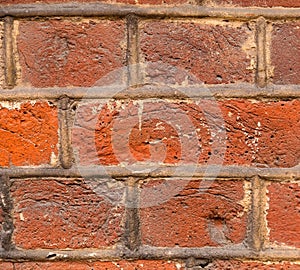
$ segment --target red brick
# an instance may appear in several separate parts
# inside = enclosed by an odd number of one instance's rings
[[[117,270],[121,269],[132,270],[140,269],[151,270],[179,270],[184,268],[176,268],[176,265],[180,265],[173,262],[157,261],[149,261],[142,260],[138,261],[127,261],[105,262],[82,263],[70,262],[51,262],[43,263],[39,262],[17,263],[14,264],[16,270],[38,270],[42,269],[47,270],[62,270],[60,269],[69,270]]]
[[[272,33],[271,54],[272,65],[274,66],[274,73],[273,82],[276,84],[300,84],[300,79],[298,75],[300,72],[300,22],[291,22],[293,23],[278,24],[274,24]]]
[[[300,4],[298,0],[214,0],[215,3],[221,5],[230,5],[247,7],[250,6],[269,7],[274,7],[278,6],[287,7],[300,7]]]
[[[3,30],[3,24],[4,23],[0,22],[0,88],[2,88],[4,84],[5,79],[4,76],[4,56],[3,58],[4,53],[3,48],[4,50],[3,44],[4,46],[3,41],[4,41],[3,36],[4,35]]]
[[[86,105],[80,105],[77,113],[77,117],[73,130],[73,145],[78,153],[78,159],[82,165],[100,164],[107,165],[123,163],[150,162],[163,162],[169,164],[185,163],[220,164],[217,158],[222,159],[226,165],[249,165],[266,167],[293,167],[300,163],[300,141],[298,136],[300,128],[300,104],[299,100],[286,101],[252,102],[248,100],[225,100],[217,102],[202,100],[197,103],[174,102],[164,101],[152,103],[148,101],[143,102],[143,116],[141,124],[139,124],[138,112],[142,106],[132,102],[123,102],[122,106],[114,104],[99,106],[99,103],[90,103]],[[218,126],[223,116],[226,133],[224,139],[220,141],[221,132]],[[198,146],[189,141],[193,138],[200,141]],[[116,139],[115,134],[124,135],[123,139]],[[196,131],[198,135],[191,136],[189,130]],[[218,105],[222,114],[214,111]],[[181,131],[175,126],[180,122]],[[205,116],[202,110],[207,111]],[[186,119],[191,120],[189,125]]]
[[[113,195],[109,189],[105,193],[105,188],[108,183],[103,180],[86,180],[70,179],[68,180],[18,180],[13,182],[11,190],[14,204],[14,209],[13,213],[15,226],[13,239],[16,246],[24,249],[45,248],[55,249],[56,248],[94,248],[107,246],[111,246],[118,242],[123,231],[123,224],[124,208],[116,201],[111,201],[110,195]],[[98,183],[98,191],[91,181],[103,181]],[[122,192],[121,188],[118,192]]]
[[[17,166],[48,164],[51,162],[51,157],[52,153],[57,155],[58,131],[57,108],[45,102],[39,101],[34,104],[27,102],[19,104],[19,108],[13,105],[2,103],[0,103],[0,166],[8,166],[12,165]]]
[[[251,64],[251,56],[246,53],[243,46],[253,35],[252,31],[245,24],[235,27],[230,24],[222,25],[214,25],[189,22],[151,21],[143,24],[140,33],[141,52],[145,61],[155,62],[159,61],[165,64],[176,67],[194,75],[203,82],[209,84],[213,84],[243,82],[253,82],[254,74]],[[172,68],[160,72],[167,72],[166,78],[172,70]],[[154,76],[149,72],[152,82]]]
[[[27,21],[20,22],[17,41],[21,67],[22,79],[22,83],[31,85],[35,87],[68,86],[91,86],[108,73],[120,67],[124,64],[125,54],[125,25],[123,21],[96,20],[80,21],[50,20],[48,21]]]
[[[268,188],[269,206],[267,217],[267,223],[270,230],[270,241],[273,243],[284,244],[294,246],[300,248],[300,238],[299,240],[300,228],[299,224],[300,222],[300,215],[299,211],[300,205],[300,188],[299,184],[295,183],[271,183]]]
[[[269,263],[255,262],[251,262],[233,261],[235,260],[227,261],[219,261],[221,260],[213,262],[203,269],[212,270],[234,270],[238,269],[243,270],[253,269],[260,270],[296,270],[300,269],[300,265],[287,262],[272,263],[268,262]]]
[[[3,270],[14,270],[13,265],[12,263],[4,262],[0,262],[0,269]]]
[[[141,237],[143,244],[157,246],[170,247],[174,246],[189,247],[218,246],[241,243],[245,239],[246,231],[247,214],[244,207],[241,202],[244,198],[245,194],[243,181],[215,181],[207,191],[200,193],[199,189],[201,181],[190,181],[186,186],[179,194],[170,199],[166,202],[152,207],[140,209]],[[163,184],[152,181],[143,186],[141,197],[141,204],[146,204],[158,194],[165,196],[164,192],[170,193],[170,188],[163,189]],[[167,182],[166,185],[173,185]],[[153,188],[156,184],[157,189]]]
[[[79,2],[86,3],[91,2],[115,3],[132,4],[150,4],[154,5],[163,4],[170,4],[174,5],[179,4],[190,3],[190,0],[95,0],[79,0],[75,2]],[[0,4],[19,4],[40,3],[61,3],[74,2],[74,0],[42,0],[44,1],[36,0],[0,0]]]

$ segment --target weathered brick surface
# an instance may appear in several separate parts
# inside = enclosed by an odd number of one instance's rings
[[[244,198],[245,194],[243,181],[215,181],[208,190],[203,193],[199,189],[201,181],[190,181],[180,193],[166,202],[149,208],[144,208],[140,209],[141,236],[143,244],[157,246],[168,246],[172,247],[176,246],[187,247],[220,246],[236,243],[241,243],[245,239],[246,233],[247,212],[244,210],[249,206],[247,201],[244,206],[242,202]],[[170,192],[170,188],[160,189],[164,184],[160,183],[151,182],[144,185],[141,196],[141,204],[145,203],[150,200],[159,193],[163,197],[165,192]],[[156,184],[158,189],[153,188]],[[170,182],[168,185],[173,186]]]
[[[4,47],[3,24],[4,23],[0,22],[0,87],[1,89],[4,85],[5,78],[4,77]]]
[[[251,6],[268,7],[274,7],[278,6],[287,7],[300,7],[300,4],[298,0],[214,0],[214,3],[221,5],[240,6],[247,7]]]
[[[35,87],[68,86],[91,86],[108,73],[123,65],[125,57],[126,34],[124,22],[120,20],[113,21],[105,20],[65,21],[67,20],[50,20],[48,21],[24,21],[19,23],[19,34],[17,40],[21,69],[22,83],[31,85]]]
[[[134,4],[150,4],[154,5],[167,4],[173,4],[171,5],[180,4],[189,3],[192,1],[188,0],[98,0],[96,1],[91,1],[93,2],[113,3]],[[41,1],[35,0],[0,0],[0,4],[19,4],[40,3],[59,3],[74,2],[73,0],[45,0]],[[81,2],[83,3],[88,2],[92,2],[89,0],[79,0],[75,2]]]
[[[234,270],[238,269],[243,270],[253,269],[260,270],[296,270],[300,269],[300,265],[298,264],[291,263],[287,262],[274,263],[268,262],[269,263],[255,262],[246,262],[230,260],[228,261],[223,261],[219,260],[210,264],[203,269],[214,270]]]
[[[62,270],[60,269],[69,270],[117,270],[121,269],[132,270],[140,269],[151,270],[178,270],[182,269],[178,263],[161,261],[145,261],[141,260],[142,261],[127,261],[105,262],[83,263],[58,262],[46,263],[37,262],[33,263],[18,263],[14,264],[15,270],[41,270],[39,269],[48,270]]]
[[[0,269],[3,270],[14,270],[13,265],[12,263],[0,262]]]
[[[230,24],[206,24],[199,22],[148,21],[142,25],[140,33],[141,52],[145,61],[155,62],[159,61],[168,65],[175,66],[192,74],[205,83],[212,84],[243,82],[252,82],[254,76],[250,54],[248,49],[247,41],[253,36],[253,32],[248,28],[246,24],[242,24],[236,27]],[[166,76],[170,75],[172,68],[162,71],[167,72]],[[151,71],[147,73],[152,77]]]
[[[111,165],[110,164],[145,162],[162,162],[170,164],[182,163],[219,164],[222,159],[226,165],[244,165],[276,167],[293,167],[300,163],[300,146],[298,133],[300,129],[299,100],[286,101],[254,102],[246,100],[227,100],[216,102],[202,100],[198,103],[171,102],[163,101],[152,103],[148,101],[141,103],[125,102],[121,104],[112,103],[108,105],[96,103],[83,104],[79,107],[73,131],[73,145],[78,155],[78,159],[82,165],[95,164]],[[225,135],[224,140],[220,140],[220,134]],[[214,109],[217,105],[220,109],[219,113]],[[196,140],[196,144],[191,143],[192,139]],[[217,125],[221,125],[226,133]]]
[[[295,183],[272,183],[268,186],[269,208],[267,214],[267,223],[270,230],[270,239],[271,243],[283,244],[288,245],[294,246],[300,248],[300,238],[299,240],[300,228],[299,224],[300,222],[300,215],[299,211],[300,203],[300,188],[299,184]]]
[[[58,131],[57,108],[54,106],[48,104],[47,102],[38,101],[34,103],[26,102],[18,104],[0,102],[0,165],[5,167],[11,165],[18,166],[47,164],[51,163],[51,157],[53,154],[57,155]]]
[[[97,179],[87,180],[71,179],[69,180],[18,180],[13,182],[11,190],[14,204],[14,209],[13,213],[15,226],[13,239],[17,247],[28,249],[41,248],[93,248],[105,246],[111,246],[120,240],[120,237],[123,231],[123,223],[124,209],[118,202],[122,196],[114,199],[113,191],[108,188],[109,183],[102,180]],[[96,186],[94,181],[101,181]],[[122,192],[121,186],[119,192]]]
[[[300,70],[300,22],[291,22],[293,23],[274,24],[272,33],[271,54],[272,65],[274,66],[274,75],[273,82],[276,84],[299,84],[300,82],[299,74]]]

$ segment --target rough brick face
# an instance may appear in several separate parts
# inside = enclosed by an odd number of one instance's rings
[[[174,22],[150,21],[142,25],[140,34],[141,52],[145,61],[155,62],[159,61],[171,66],[175,66],[192,74],[205,83],[210,84],[230,83],[241,82],[253,82],[253,70],[251,67],[251,58],[243,47],[243,46],[253,34],[244,23],[236,28],[229,24],[219,25],[196,23]]]
[[[91,1],[94,2],[113,3],[134,4],[151,4],[155,5],[164,4],[173,4],[171,5],[188,3],[191,1],[189,0],[94,0],[96,1]],[[39,3],[59,3],[72,2],[72,0],[45,0],[41,1],[33,0],[0,0],[0,4],[18,4]],[[87,2],[91,2],[90,0],[80,0],[75,2],[81,2],[83,3]]]
[[[111,246],[119,240],[122,233],[124,210],[122,206],[116,203],[119,201],[111,201],[109,196],[113,194],[108,189],[107,193],[101,193],[109,183],[105,182],[98,183],[99,187],[95,186],[96,179],[86,180],[71,179],[69,180],[21,180],[13,182],[11,190],[14,202],[14,235],[13,239],[17,247],[28,249],[45,248],[95,248],[105,246]]]
[[[238,269],[243,270],[253,269],[260,270],[298,270],[300,266],[299,264],[295,264],[287,262],[276,263],[272,263],[268,262],[269,263],[253,262],[246,262],[230,260],[231,261],[216,261],[210,264],[203,269],[212,270],[225,270],[223,269],[230,270],[234,270]]]
[[[208,184],[212,186],[204,193],[200,193],[199,188],[203,187],[199,181],[190,181],[180,193],[166,202],[149,208],[140,208],[141,222],[141,234],[142,242],[147,245],[172,247],[176,246],[187,247],[220,246],[236,243],[241,243],[245,239],[247,215],[245,208],[248,202],[243,206],[242,204],[245,194],[243,181],[218,181]],[[170,188],[163,190],[163,183],[154,181],[142,186],[146,193],[141,192],[141,204],[146,204],[145,200],[151,200],[156,195],[165,192],[170,192]],[[174,186],[170,182],[165,185]],[[157,189],[152,187],[156,185]],[[151,192],[148,191],[151,186]]]
[[[22,83],[31,85],[35,87],[68,86],[92,86],[105,75],[124,64],[126,39],[125,26],[123,21],[96,20],[79,21],[51,20],[49,21],[28,21],[20,22],[19,27],[19,34],[17,40],[21,69]]]
[[[182,163],[219,164],[218,160],[223,160],[225,165],[245,165],[277,167],[294,167],[300,162],[300,143],[297,130],[300,130],[300,118],[299,114],[300,104],[299,100],[289,101],[253,102],[245,100],[227,100],[216,102],[202,100],[197,103],[171,102],[163,101],[153,103],[149,102],[139,103],[125,102],[121,105],[113,104],[108,105],[96,103],[83,104],[78,108],[76,120],[73,129],[73,145],[78,155],[78,159],[82,165],[100,164],[109,165],[122,163],[131,163],[151,161],[172,164]],[[221,123],[224,127],[224,133],[226,139],[219,141],[222,133],[217,125]],[[220,107],[219,113],[215,111],[215,105]],[[192,138],[196,140],[196,144],[191,143]],[[141,105],[143,114],[140,119]],[[116,134],[123,135],[116,138]],[[206,110],[206,115],[202,112]]]
[[[3,24],[4,23],[0,22],[0,87],[1,89],[4,85],[4,79],[5,81],[4,74],[4,51],[3,51],[4,49],[3,44],[4,46],[3,41],[4,43],[3,37],[4,39],[3,32]]]
[[[299,184],[295,183],[272,183],[268,186],[269,208],[267,214],[267,223],[270,230],[270,239],[271,243],[283,244],[297,247],[300,248],[300,238],[299,240],[300,228],[299,224],[300,222],[300,215],[299,211],[300,203],[300,188]]]
[[[14,270],[13,265],[12,263],[0,262],[0,269],[3,270]]]
[[[178,263],[161,261],[146,261],[140,260],[142,261],[133,261],[129,262],[125,261],[107,262],[83,263],[72,263],[68,262],[68,263],[63,262],[49,263],[21,263],[23,264],[18,263],[14,264],[16,270],[38,270],[42,269],[47,270],[62,270],[60,269],[69,270],[117,270],[121,269],[132,270],[140,269],[151,270],[183,270]]]
[[[0,102],[0,166],[6,167],[12,165],[17,166],[49,164],[51,161],[51,156],[57,155],[58,130],[57,107],[50,105],[46,102],[39,101],[35,103],[26,102],[18,104]]]
[[[287,7],[300,7],[300,4],[298,0],[214,0],[215,3],[221,5],[234,5],[246,7],[252,6],[267,7],[274,7],[278,6]]]
[[[292,22],[294,23],[276,24],[273,27],[272,35],[271,52],[271,56],[272,64],[274,67],[274,75],[273,82],[276,84],[300,84],[300,79],[299,75],[300,71],[300,22]]]

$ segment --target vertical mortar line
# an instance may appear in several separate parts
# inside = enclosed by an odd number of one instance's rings
[[[72,167],[73,160],[72,155],[71,140],[70,121],[71,121],[70,116],[70,99],[67,97],[62,97],[59,101],[59,132],[60,136],[59,153],[59,158],[61,166],[65,169],[68,169]]]
[[[137,16],[133,15],[128,15],[127,18],[127,50],[126,54],[127,70],[128,73],[127,84],[128,87],[137,85],[141,83],[141,72],[138,65],[140,61],[139,52],[139,20]]]
[[[8,176],[6,175],[2,175],[0,179],[0,198],[1,196],[0,205],[1,209],[2,207],[3,215],[4,223],[3,223],[1,235],[1,246],[4,250],[8,251],[12,249],[13,247],[12,242],[11,242],[13,230],[14,230],[12,214],[13,208],[12,200],[10,194],[10,180]]]
[[[137,251],[141,243],[140,236],[140,230],[139,207],[139,197],[138,180],[132,177],[131,177],[127,180],[126,193],[126,205],[125,203],[126,210],[125,233],[124,242],[125,240],[125,247],[132,251]]]
[[[257,53],[257,63],[256,78],[256,82],[257,86],[261,87],[265,87],[267,84],[267,74],[266,47],[266,20],[262,17],[261,17],[257,20],[256,29],[256,33]]]
[[[250,220],[251,224],[251,231],[250,244],[253,249],[258,252],[264,248],[264,244],[266,239],[266,231],[267,233],[265,218],[266,193],[266,185],[264,180],[257,176],[255,176],[252,180],[252,215]]]
[[[14,58],[13,39],[13,35],[14,19],[11,17],[5,17],[4,22],[4,51],[5,71],[5,77],[6,87],[9,88],[13,88],[16,84],[16,67]]]

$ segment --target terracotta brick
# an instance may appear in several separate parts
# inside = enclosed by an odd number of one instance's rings
[[[300,163],[300,146],[298,132],[300,128],[300,104],[299,100],[285,101],[254,102],[247,100],[237,100],[224,100],[217,103],[209,100],[202,100],[196,103],[162,101],[152,103],[148,101],[136,103],[130,102],[102,104],[96,103],[81,104],[78,109],[74,127],[72,141],[78,155],[77,159],[81,165],[102,164],[102,165],[131,164],[139,162],[161,162],[169,164],[185,163],[190,164],[220,164],[220,160],[227,165],[248,165],[264,167],[293,167]],[[215,111],[215,107],[220,107],[220,112]],[[142,109],[142,118],[138,117]],[[218,125],[223,125],[223,132]],[[191,142],[192,138],[197,142]],[[220,139],[223,134],[224,139]]]
[[[299,237],[300,231],[300,225],[299,227],[300,217],[299,209],[300,205],[300,188],[299,184],[295,183],[271,183],[268,188],[269,208],[267,214],[267,223],[270,230],[270,239],[271,243],[283,244],[297,247],[300,248],[300,241]]]
[[[123,225],[124,209],[120,202],[123,190],[120,183],[118,192],[121,194],[114,194],[115,191],[109,188],[109,181],[94,179],[87,180],[73,179],[67,180],[17,180],[13,182],[11,190],[14,206],[13,217],[14,215],[14,231],[13,240],[17,247],[26,249],[45,248],[53,249],[58,248],[94,248],[107,246],[111,246],[118,242],[123,231]]]
[[[105,75],[117,68],[121,67],[124,63],[125,56],[126,34],[124,21],[118,20],[114,21],[104,20],[66,21],[67,20],[51,20],[47,21],[22,21],[19,25],[19,34],[17,40],[22,76],[21,83],[25,84],[29,84],[35,87],[68,86],[92,86]]]
[[[0,103],[0,166],[4,166],[4,167],[12,165],[17,166],[49,164],[51,163],[51,158],[53,155],[57,155],[58,131],[57,109],[55,106],[51,105],[46,102],[39,101],[34,103],[27,102],[23,103]]]
[[[141,260],[142,261],[127,261],[105,262],[84,263],[68,262],[55,262],[43,263],[39,262],[17,263],[14,264],[16,270],[38,270],[42,269],[47,270],[62,270],[60,269],[69,270],[117,270],[121,269],[132,270],[140,269],[151,270],[178,270],[182,269],[178,263],[161,261],[145,261]]]
[[[287,7],[300,7],[300,4],[298,0],[214,0],[215,3],[220,5],[240,6],[246,7],[250,6],[269,7],[274,7],[278,6]]]
[[[0,269],[3,270],[14,270],[13,265],[12,263],[6,262],[0,262]]]
[[[160,62],[164,64],[171,65],[169,69],[164,68],[158,74],[151,74],[157,70],[147,71],[152,81],[158,79],[157,76],[162,76],[162,71],[167,78],[172,72],[174,66],[197,77],[201,81],[208,84],[212,84],[244,82],[253,82],[254,76],[254,72],[252,66],[253,57],[251,55],[250,50],[246,50],[246,44],[253,36],[253,32],[244,24],[237,26],[228,23],[212,24],[206,24],[199,22],[150,21],[149,21],[145,23],[141,26],[140,35],[141,50],[142,56],[146,61],[155,62]],[[183,82],[185,78],[183,78],[178,81]],[[171,74],[175,77],[177,75]]]
[[[272,35],[271,52],[271,56],[272,64],[274,67],[274,73],[273,82],[276,84],[300,84],[300,79],[298,75],[300,71],[300,22],[291,22],[293,23],[275,24],[273,27]]]
[[[156,246],[171,247],[175,246],[186,247],[221,246],[240,243],[245,239],[246,235],[247,212],[245,211],[248,206],[249,201],[242,205],[245,194],[243,181],[233,181],[216,181],[210,184],[210,188],[204,192],[200,192],[199,188],[201,181],[190,181],[186,186],[179,194],[171,198],[166,202],[152,207],[140,209],[141,237],[143,244]],[[141,197],[141,204],[145,203],[150,200],[158,194],[165,196],[164,192],[169,193],[174,184],[165,182],[165,185],[171,187],[163,189],[163,183],[159,182],[151,181],[143,186]],[[158,187],[155,190],[154,186]]]
[[[0,87],[1,89],[4,85],[5,80],[4,73],[4,50],[4,46],[3,41],[4,43],[3,36],[4,38],[3,28],[3,24],[4,23],[0,22]]]
[[[271,263],[271,262],[266,263],[260,262],[246,262],[230,260],[231,261],[220,261],[220,260],[212,263],[205,267],[204,269],[211,270],[234,270],[238,269],[243,270],[253,269],[260,270],[296,270],[300,269],[300,265],[298,264],[286,262]]]

